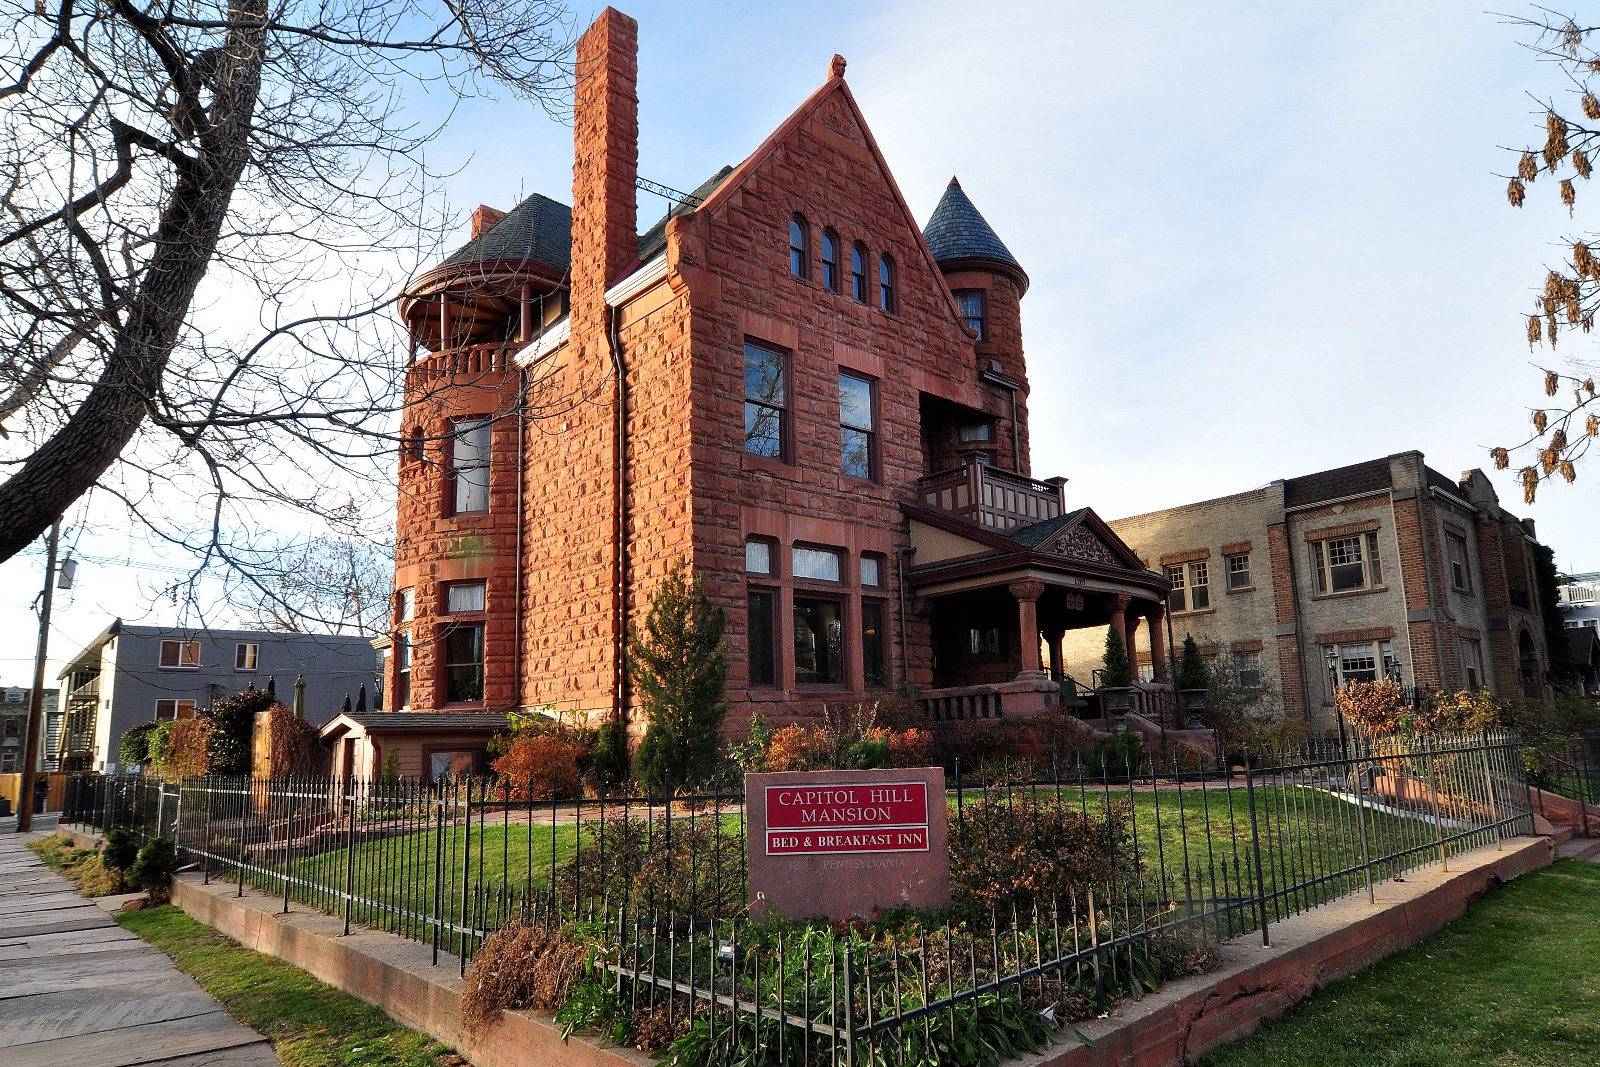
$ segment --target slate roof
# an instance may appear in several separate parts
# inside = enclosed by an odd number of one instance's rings
[[[1600,639],[1595,628],[1587,627],[1579,627],[1565,629],[1570,652],[1571,662],[1578,667],[1592,673],[1597,657],[1596,646]]]
[[[571,207],[536,193],[528,197],[487,230],[446,257],[439,266],[489,262],[536,262],[563,274],[571,270]],[[665,230],[669,219],[694,209],[685,203],[677,203],[653,226],[638,238],[638,255],[641,262],[647,261],[664,249],[666,243]],[[698,203],[709,197],[734,169],[726,165],[692,192]]]
[[[1288,480],[1284,484],[1285,507],[1295,507],[1392,488],[1392,480],[1388,458],[1382,458]]]
[[[1089,509],[1080,508],[1050,519],[1020,527],[1006,534],[1009,539],[1027,548],[1035,548],[1059,531],[1069,525]]]
[[[387,731],[399,729],[436,730],[505,730],[510,723],[505,715],[467,712],[463,713],[449,713],[371,712],[347,712],[345,717],[353,720],[369,731]]]
[[[964,192],[956,178],[952,177],[946,191],[923,229],[923,235],[936,262],[966,259],[988,259],[1010,266],[1020,275],[1025,289],[1027,277],[1021,266]]]
[[[449,255],[439,266],[488,262],[535,262],[562,272],[570,271],[571,255],[571,208],[536,192],[525,199],[491,227]]]

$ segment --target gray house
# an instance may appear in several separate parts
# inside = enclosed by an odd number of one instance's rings
[[[21,772],[23,764],[23,748],[32,690],[26,687],[0,687],[0,773]],[[55,770],[60,730],[57,689],[46,689],[44,693],[42,742],[38,749],[39,770]]]
[[[61,744],[62,770],[116,771],[120,738],[128,728],[139,722],[191,717],[209,708],[216,700],[251,687],[264,690],[272,680],[280,701],[291,705],[296,678],[305,678],[305,716],[319,727],[339,712],[346,694],[355,699],[360,685],[367,685],[369,706],[375,702],[379,673],[378,654],[369,637],[126,625],[117,619],[69,662],[59,675],[65,693],[66,719]]]

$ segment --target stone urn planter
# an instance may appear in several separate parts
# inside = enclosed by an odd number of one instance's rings
[[[1179,690],[1179,698],[1180,706],[1187,718],[1187,729],[1200,729],[1206,726],[1199,716],[1206,710],[1209,691],[1207,688],[1187,688]]]
[[[1102,686],[1098,691],[1101,701],[1103,713],[1107,716],[1125,714],[1132,710],[1133,694],[1133,686]]]

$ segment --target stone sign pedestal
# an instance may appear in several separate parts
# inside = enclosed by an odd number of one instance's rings
[[[753,917],[770,908],[789,918],[868,916],[885,909],[944,907],[950,903],[947,810],[941,767],[865,771],[785,772],[746,775],[745,781],[748,836],[748,865]]]

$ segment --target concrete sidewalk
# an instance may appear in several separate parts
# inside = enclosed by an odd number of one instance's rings
[[[49,870],[25,845],[36,834],[17,835],[14,818],[0,819],[0,1062],[9,1067],[132,1067],[154,1063],[182,1067],[278,1067],[269,1039],[231,1019],[217,1002],[177,968],[164,953],[117,926],[108,912],[77,893],[71,881]],[[55,817],[35,817],[34,830],[53,832]]]

